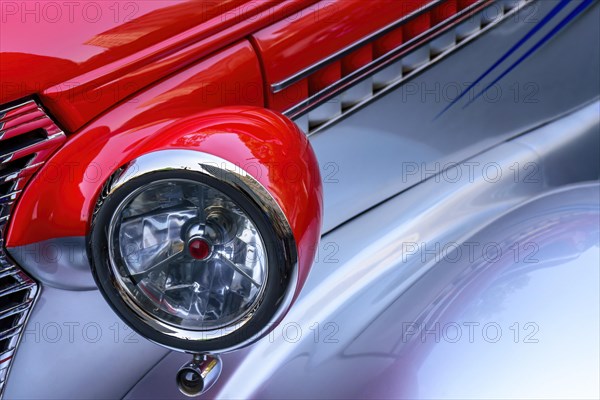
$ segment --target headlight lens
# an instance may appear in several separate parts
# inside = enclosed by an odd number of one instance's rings
[[[132,328],[147,338],[170,348],[197,353],[229,351],[251,343],[264,335],[272,324],[278,322],[291,303],[298,282],[297,249],[291,228],[285,215],[270,193],[254,178],[238,167],[218,157],[189,150],[164,150],[144,155],[119,169],[106,183],[95,210],[89,238],[89,251],[95,279],[105,298],[119,316]]]
[[[119,284],[140,307],[159,320],[179,328],[198,330],[224,327],[244,317],[256,304],[263,292],[268,273],[265,244],[256,227],[245,212],[227,195],[202,183],[184,180],[170,180],[155,182],[140,188],[122,202],[114,216],[109,243],[112,260],[111,266]]]

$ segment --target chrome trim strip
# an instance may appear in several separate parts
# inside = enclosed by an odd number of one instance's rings
[[[28,282],[21,282],[11,285],[0,291],[0,296],[4,296],[23,290],[32,288],[32,287],[36,286],[36,283],[32,281]]]
[[[12,160],[15,154],[20,154],[20,157],[31,155],[33,153],[48,149],[54,146],[65,137],[63,132],[48,137],[47,138],[20,148],[11,151],[6,153],[0,153],[0,163],[5,163]]]
[[[518,5],[507,12],[500,18],[491,22],[480,29],[464,38],[458,43],[439,54],[428,62],[379,90],[370,97],[346,109],[342,110],[341,114],[322,124],[306,133],[309,136],[315,134],[347,117],[373,101],[389,93],[400,86],[416,77],[448,56],[466,45],[479,38],[479,36],[487,32],[500,23],[511,17],[518,12],[524,7],[538,0],[519,0],[521,1]],[[345,86],[327,95],[327,97],[319,100],[319,102],[304,106],[301,110],[297,110],[298,106],[295,106],[285,111],[283,114],[293,119],[297,118],[305,114],[317,106],[337,95],[348,87]],[[354,83],[367,78],[375,74],[391,64],[391,61],[371,71],[352,81]],[[462,22],[486,7],[496,2],[498,0],[483,0],[490,3],[468,14],[459,22]],[[329,90],[329,87],[320,92],[305,101],[314,100],[314,97],[321,93]],[[397,61],[407,53],[403,53],[399,56],[394,58],[393,61]],[[444,30],[440,35],[448,31]],[[427,45],[428,41],[422,45]]]
[[[0,184],[16,180],[17,179],[19,174],[21,172],[20,170],[18,171],[9,173],[9,174],[0,175]]]
[[[16,129],[22,128],[22,125],[29,124],[37,125],[35,123],[41,124],[41,126],[31,129],[32,131],[36,129],[40,129],[45,130],[54,126],[53,122],[49,120],[45,114],[42,115],[29,120],[24,123],[9,128],[4,130],[4,124],[7,122],[2,122],[3,126],[0,126],[0,140],[4,139],[5,135],[13,130],[18,130]],[[25,115],[19,115],[14,118],[22,117]],[[9,121],[11,120],[6,120]]]
[[[7,267],[9,268],[3,268],[1,272],[0,270],[0,278],[2,278],[6,276],[13,275],[17,274],[19,271],[14,265],[12,266]],[[1,315],[1,310],[0,313]]]
[[[11,307],[0,311],[0,319],[2,319],[9,316],[27,311],[31,304],[30,300],[24,302]]]
[[[272,93],[277,93],[307,77],[321,68],[351,53],[361,47],[379,38],[437,6],[449,0],[434,0],[409,14],[404,16],[381,29],[376,31],[346,47],[311,65],[283,80],[270,85]],[[485,2],[493,2],[496,0],[480,0],[459,12],[469,11]],[[425,34],[430,33],[431,29],[423,33]]]
[[[1,195],[0,198],[0,204],[7,204],[15,200],[19,193],[20,195],[21,191],[22,190],[17,190],[12,192],[5,194],[7,195]]]
[[[0,360],[3,360],[7,358],[10,352],[11,357],[13,352],[14,354],[14,349],[9,349],[11,350],[6,350],[1,353],[0,354]]]
[[[0,340],[7,340],[15,337],[19,335],[22,327],[23,327],[23,324],[19,324],[13,328],[0,332]]]
[[[46,162],[42,161],[24,166],[22,169],[19,169],[4,175],[0,172],[0,184],[18,180],[21,177],[25,176],[29,173],[32,173],[36,171]]]
[[[8,113],[17,109],[20,109],[24,111],[22,112],[26,112],[36,107],[37,107],[37,103],[33,100],[28,100],[23,103],[17,104],[16,104],[0,110],[0,122],[4,120]],[[18,115],[21,113],[17,114]]]

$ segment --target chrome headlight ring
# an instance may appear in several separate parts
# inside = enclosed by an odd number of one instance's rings
[[[88,238],[88,251],[95,279],[105,298],[118,315],[138,333],[155,342],[173,349],[196,353],[221,352],[230,351],[249,344],[263,336],[274,323],[278,322],[291,303],[298,279],[296,243],[286,216],[270,193],[254,178],[240,167],[216,156],[191,150],[162,150],[143,155],[118,170],[107,182],[96,208]],[[145,274],[142,250],[133,260],[123,253],[123,242],[130,245],[142,239],[144,251],[153,247],[162,247],[163,266],[174,260],[168,269],[177,271],[170,275],[161,270],[161,276],[151,278],[163,289],[166,284],[187,275],[188,292],[196,295],[204,290],[202,279],[190,278],[190,270],[195,274],[194,259],[204,265],[216,257],[227,258],[224,247],[216,244],[224,242],[223,237],[241,236],[247,240],[250,231],[256,233],[252,242],[255,254],[264,255],[264,261],[259,268],[241,270],[235,263],[224,261],[228,267],[233,267],[237,282],[250,279],[254,288],[248,302],[241,301],[245,308],[237,314],[231,312],[222,320],[202,320],[207,315],[199,304],[207,307],[208,301],[194,304],[194,317],[185,319],[186,312],[181,313],[181,302],[175,302],[176,307],[154,296],[132,277],[141,270]],[[174,187],[193,188],[197,187],[217,200],[218,208],[232,210],[232,215],[243,222],[243,233],[238,229],[231,230],[231,218],[221,217],[211,209],[217,222],[211,225],[191,215],[190,207],[170,213],[166,221],[163,214],[172,212],[171,202],[160,208],[160,218],[145,222],[138,240],[128,224],[140,215],[145,216],[143,206],[158,192],[162,198],[167,190]],[[165,226],[182,232],[179,238],[163,234]],[[228,280],[216,292],[220,295],[233,287]],[[171,257],[174,247],[178,255],[185,257],[186,264]],[[167,236],[171,237],[168,250],[161,246]],[[154,232],[153,225],[160,225]]]

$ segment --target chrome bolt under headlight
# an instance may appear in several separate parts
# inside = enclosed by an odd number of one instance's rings
[[[181,367],[176,376],[176,380],[179,390],[185,395],[191,397],[198,396],[209,390],[217,380],[220,375],[222,368],[222,363],[220,357],[216,356],[195,354],[190,362]]]

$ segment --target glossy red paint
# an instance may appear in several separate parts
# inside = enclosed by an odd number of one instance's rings
[[[403,37],[403,31],[402,27],[398,27],[375,41],[374,40],[373,47],[373,54],[374,58],[380,57],[400,46],[404,42]]]
[[[337,81],[341,79],[342,74],[341,69],[341,61],[336,61],[324,67],[310,76],[308,79],[309,85],[309,94],[312,95],[329,86]]]
[[[477,2],[479,0],[456,0],[457,2],[458,10],[466,8],[473,4]]]
[[[67,130],[74,131],[116,103],[166,76],[172,74],[274,22],[282,19],[315,2],[317,0],[223,0],[162,0],[150,1],[139,0],[124,2],[0,2],[2,21],[0,40],[0,104],[37,93],[52,113]]]
[[[90,219],[102,186],[117,168],[143,154],[156,150],[177,148],[194,149],[218,156],[240,166],[257,179],[273,196],[287,217],[298,246],[300,274],[299,286],[303,284],[313,260],[320,234],[322,206],[322,190],[317,161],[306,137],[289,119],[261,108],[239,106],[200,112],[211,105],[210,101],[201,104],[197,100],[206,94],[205,82],[217,82],[230,84],[237,79],[240,84],[261,88],[257,61],[248,42],[242,42],[212,58],[144,92],[110,111],[70,138],[66,145],[53,156],[30,183],[13,213],[6,243],[8,247],[20,246],[58,237],[82,236],[88,233]],[[223,101],[218,95],[212,103],[213,107]],[[251,100],[259,104],[263,100],[260,96]]]
[[[431,21],[429,12],[424,14],[420,15],[412,20],[403,25],[403,40],[407,41],[416,37],[422,33],[428,30],[431,26]]]
[[[372,44],[369,43],[350,54],[342,59],[341,68],[342,66],[342,76],[348,75],[362,67],[373,61],[373,51]]]
[[[433,26],[445,20],[458,12],[458,0],[448,0],[439,6],[434,9],[431,14],[431,22]]]
[[[341,50],[366,36],[427,4],[430,0],[387,0],[377,1],[376,7],[371,1],[357,0],[336,0],[320,2],[284,20],[274,24],[254,34],[253,38],[264,62],[265,78],[268,85],[279,82]],[[271,108],[281,111],[303,99],[297,99],[297,94],[291,87],[276,94],[268,94],[267,101]],[[329,66],[327,71],[315,73],[319,76],[312,79],[309,85],[319,87],[335,74],[330,70],[341,70],[341,66]]]
[[[280,92],[276,93],[271,93],[266,96],[269,108],[274,110],[283,111],[300,102],[308,98],[310,92],[308,79],[303,79]],[[265,93],[269,93],[271,89],[267,86]]]
[[[85,234],[89,213],[83,213],[76,206],[96,192],[98,179],[107,177],[108,170],[97,171],[99,165],[105,166],[107,162],[93,163],[106,142],[111,142],[109,159],[118,160],[122,153],[127,153],[131,145],[130,140],[138,140],[151,134],[166,124],[225,104],[262,105],[263,101],[260,69],[252,47],[247,41],[243,41],[142,93],[117,107],[68,140],[66,149],[80,142],[79,134],[86,135],[88,142],[72,160],[57,153],[39,173],[23,196],[12,219],[12,228],[9,233],[9,244],[14,245],[33,243],[55,237],[78,236]],[[63,187],[70,187],[72,178],[77,172],[85,178],[74,191],[61,191]],[[20,209],[29,209],[28,214],[21,214]],[[56,196],[52,202],[47,202],[48,196]],[[63,205],[59,210],[54,209],[56,204]],[[86,203],[85,210],[91,205]]]

